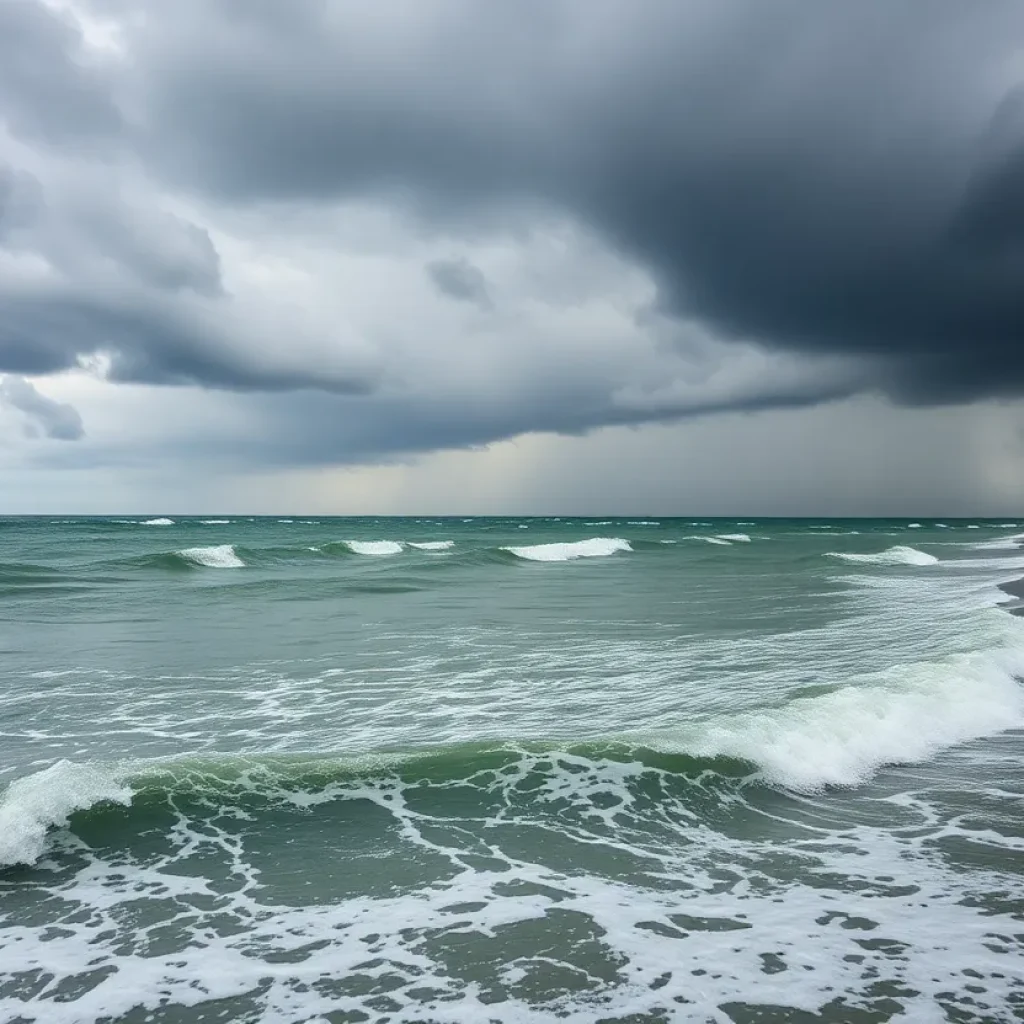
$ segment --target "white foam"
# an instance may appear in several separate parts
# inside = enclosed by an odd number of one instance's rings
[[[823,696],[796,700],[780,709],[725,717],[688,730],[674,739],[655,738],[656,747],[704,757],[724,756],[744,759],[758,766],[767,781],[801,791],[814,791],[828,785],[852,786],[861,783],[883,765],[923,762],[943,748],[1024,725],[1024,689],[1015,677],[1024,672],[1024,649],[1006,649],[953,656],[939,661],[898,666]]]
[[[922,524],[917,522],[914,522],[907,524],[909,529],[917,529],[922,527]]]
[[[387,540],[377,541],[360,541],[350,540],[343,543],[353,554],[376,556],[386,556],[401,553],[403,546],[400,542]]]
[[[416,542],[409,542],[409,546],[421,550],[434,551],[451,549],[454,545],[454,541],[450,540],[442,541]]]
[[[230,520],[224,519],[209,519],[205,520],[200,520],[201,524],[206,525],[226,525],[230,524]]]
[[[127,805],[131,800],[131,791],[112,775],[97,768],[61,760],[48,768],[12,782],[0,799],[0,865],[32,864],[43,854],[48,829],[66,824],[71,814],[105,800]]]
[[[732,542],[750,543],[751,539],[749,535],[742,533],[738,533],[734,534],[726,534],[718,535],[718,539],[724,540]]]
[[[731,546],[732,541],[719,537],[699,536],[695,536],[687,539],[702,541],[713,545],[724,546]]]
[[[899,565],[925,566],[937,564],[940,560],[932,555],[909,546],[897,545],[882,552],[874,553],[859,553],[827,552],[829,556],[841,559],[848,562],[894,566]]]
[[[211,568],[240,568],[245,567],[245,563],[238,557],[232,545],[225,544],[212,546],[185,549],[179,552],[181,556],[198,565]]]
[[[280,519],[276,521],[281,524],[293,524],[295,520],[291,519]]]
[[[654,521],[643,520],[639,521],[628,521],[628,525],[645,526],[659,526],[661,525],[659,521]]]
[[[502,549],[507,551],[520,558],[533,561],[558,562],[587,557],[604,557],[620,552],[632,551],[629,542],[621,538],[592,538],[575,542],[555,543],[516,547],[506,547]]]
[[[140,525],[153,526],[168,526],[175,525],[175,521],[169,518],[162,517],[144,521]]]

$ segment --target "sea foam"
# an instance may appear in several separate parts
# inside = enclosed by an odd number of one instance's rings
[[[142,521],[141,525],[152,526],[168,526],[175,525],[175,521],[169,518],[163,517]]]
[[[450,540],[442,541],[416,542],[409,542],[409,546],[420,550],[433,551],[448,550],[454,546],[454,541]]]
[[[512,546],[501,548],[520,558],[532,561],[555,562],[567,561],[587,557],[602,557],[633,550],[628,541],[621,538],[593,538],[574,542],[552,543],[527,546]]]
[[[743,533],[737,533],[735,534],[726,534],[718,535],[718,539],[724,540],[732,542],[750,543],[752,538],[748,535]]]
[[[898,545],[877,553],[861,553],[827,552],[829,556],[841,559],[848,562],[892,566],[904,565],[919,566],[933,565],[938,563],[939,559],[932,555],[908,546]]]
[[[238,557],[233,546],[229,544],[185,549],[179,552],[180,556],[197,565],[212,568],[240,568],[245,567],[245,563]]]

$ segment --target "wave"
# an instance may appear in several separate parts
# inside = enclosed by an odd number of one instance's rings
[[[538,793],[564,756],[587,762],[582,767],[597,775],[625,762],[639,771],[661,772],[685,789],[706,784],[709,773],[725,785],[765,787],[807,793],[862,784],[884,766],[923,762],[947,747],[1024,726],[1024,688],[1016,677],[1024,673],[1024,649],[1007,648],[900,666],[825,693],[793,699],[786,705],[753,713],[723,714],[680,728],[596,737],[585,741],[540,739],[452,743],[417,749],[294,755],[266,753],[196,756],[106,765],[61,762],[11,783],[0,797],[0,865],[33,864],[44,852],[48,830],[75,824],[81,815],[102,814],[112,805],[135,807],[149,829],[153,802],[172,802],[176,812],[221,813],[224,808],[244,806],[246,813],[258,811],[257,801],[297,803],[305,808],[367,792],[367,786],[397,783],[415,787],[420,800],[429,799],[433,786],[444,796],[452,784],[508,778],[513,786],[525,770],[538,774]],[[123,824],[123,811],[116,822],[105,822],[104,836]]]
[[[341,543],[352,553],[358,555],[381,556],[387,556],[401,553],[403,549],[403,543],[389,540],[373,541],[364,541],[348,540]]]
[[[63,760],[45,769],[10,783],[0,802],[0,865],[32,864],[44,853],[48,830],[67,824],[72,814],[105,803],[130,804],[133,794],[132,789],[108,770]]]
[[[904,565],[919,566],[934,565],[940,561],[937,557],[909,546],[897,545],[882,552],[874,553],[858,553],[828,552],[827,556],[841,559],[848,562],[892,566]]]
[[[742,533],[738,533],[734,534],[724,534],[718,535],[718,539],[734,542],[747,543],[751,543],[751,538],[749,535]]]
[[[718,546],[731,546],[731,541],[723,537],[699,536],[694,536],[686,539],[695,540]]]
[[[651,737],[652,744],[662,751],[684,751],[692,756],[735,758],[756,765],[761,779],[771,784],[809,793],[830,786],[852,786],[863,783],[882,766],[923,762],[945,748],[1024,725],[1024,688],[1017,679],[1024,671],[1024,651],[1012,649],[961,655],[938,661],[899,666],[869,682],[844,687],[824,695],[793,700],[779,710],[737,715],[671,736]]]
[[[203,525],[228,525],[232,521],[225,519],[207,519],[199,521]]]
[[[448,550],[454,547],[454,541],[450,540],[442,541],[414,542],[408,542],[409,546],[420,550],[433,551]]]
[[[140,525],[153,526],[168,526],[175,525],[175,521],[172,519],[164,517],[160,517],[140,522]]]
[[[198,565],[211,568],[245,568],[245,563],[237,554],[234,547],[229,544],[211,546],[191,548],[182,550],[176,553],[183,558]]]
[[[588,557],[605,557],[620,552],[633,551],[629,542],[621,538],[592,538],[580,541],[552,543],[524,546],[508,546],[500,548],[518,558],[532,561],[559,562]]]

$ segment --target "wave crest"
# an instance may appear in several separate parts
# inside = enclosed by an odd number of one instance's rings
[[[909,546],[897,545],[882,552],[874,553],[857,553],[827,552],[829,556],[853,563],[872,564],[891,566],[903,565],[924,566],[938,564],[939,558]]]
[[[245,563],[237,554],[233,546],[229,544],[210,546],[185,549],[178,552],[180,556],[188,561],[201,566],[212,568],[245,568]]]
[[[587,557],[605,557],[620,552],[627,552],[633,550],[629,542],[621,538],[602,538],[598,537],[574,542],[551,543],[525,546],[506,546],[501,549],[519,558],[532,561],[555,562],[567,561]]]
[[[351,552],[358,555],[383,556],[398,554],[403,550],[403,543],[388,540],[372,541],[364,541],[348,540],[343,542],[344,546]]]
[[[131,802],[133,792],[113,775],[99,768],[61,760],[48,768],[12,782],[0,801],[0,865],[31,864],[38,860],[45,848],[47,832],[52,828],[65,825],[74,812],[87,809],[101,802],[110,802],[127,805]]]

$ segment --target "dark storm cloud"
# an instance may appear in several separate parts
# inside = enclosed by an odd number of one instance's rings
[[[431,262],[426,268],[429,276],[439,291],[451,298],[475,304],[483,308],[489,308],[492,304],[485,277],[479,269],[464,258],[455,260],[439,260]]]
[[[1015,0],[876,0],[838,5],[799,0],[568,0],[282,3],[277,0],[179,0],[140,7],[125,0],[70,0],[70,14],[34,0],[0,0],[0,372],[46,375],[101,356],[113,380],[257,391],[322,390],[336,395],[270,396],[280,448],[296,460],[480,443],[528,430],[584,431],[595,426],[827,401],[860,390],[882,389],[906,402],[949,401],[1024,393],[1024,106],[1019,41],[1024,35],[1024,8]],[[454,251],[466,237],[485,237],[497,210],[506,245],[522,219],[562,218],[650,272],[659,287],[652,323],[675,321],[746,349],[852,359],[852,371],[772,374],[693,390],[662,379],[662,369],[691,384],[728,355],[686,363],[685,346],[666,330],[665,362],[654,366],[636,335],[625,334],[616,359],[594,342],[592,358],[549,326],[525,341],[511,310],[493,308],[489,279],[469,259],[416,259],[440,294],[506,317],[503,335],[427,333],[406,294],[363,352],[333,329],[336,310],[327,307],[292,331],[306,296],[259,267],[264,306],[235,291],[223,224],[242,225],[235,268],[274,252],[277,218],[297,209],[312,220],[338,200],[365,199],[411,212]],[[84,12],[111,30],[109,48],[90,46],[72,12]],[[530,353],[511,379],[503,346]],[[282,312],[276,327],[264,318],[276,296]],[[548,312],[578,305],[539,299]],[[365,396],[365,404],[340,401],[337,393]],[[579,331],[601,333],[596,314]],[[427,348],[433,361],[409,359]]]
[[[7,375],[0,379],[0,406],[16,410],[25,416],[27,432],[33,435],[40,433],[52,439],[63,440],[78,440],[85,434],[81,417],[75,408],[68,404],[55,401],[40,393],[32,384],[20,376]]]
[[[152,117],[145,150],[170,176],[228,201],[310,198],[410,189],[432,216],[449,217],[452,209],[532,195],[579,215],[657,273],[665,310],[702,318],[726,336],[748,336],[782,348],[891,356],[885,387],[918,401],[1024,391],[1024,291],[1022,287],[1024,122],[1020,114],[1019,40],[1024,36],[1024,8],[1014,0],[826,4],[653,0],[632,4],[584,0],[490,5],[445,0],[406,5],[307,4],[189,1],[170,6],[136,42]]]

